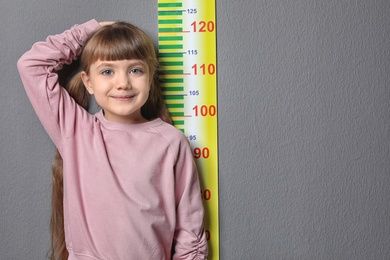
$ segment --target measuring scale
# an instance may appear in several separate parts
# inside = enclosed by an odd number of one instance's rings
[[[201,181],[201,192],[205,209],[205,219],[204,223],[208,242],[209,254],[208,259],[215,260],[219,259],[218,185],[218,144],[217,121],[217,82],[215,1],[205,0],[180,1],[174,0],[158,0],[158,38],[160,70],[164,96],[175,126],[183,132],[189,140],[198,169]]]

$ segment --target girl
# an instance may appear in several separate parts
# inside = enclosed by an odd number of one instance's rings
[[[77,25],[59,35],[49,36],[45,42],[38,42],[18,60],[18,68],[28,96],[39,118],[58,150],[53,170],[52,255],[52,259],[172,259],[205,259],[207,255],[207,245],[202,224],[203,212],[198,175],[187,140],[181,132],[169,124],[170,120],[164,104],[156,75],[157,61],[152,43],[143,31],[127,23],[99,22],[92,20],[81,25]],[[61,69],[63,64],[68,64],[80,54],[83,48],[80,61],[82,71],[73,78],[67,90],[59,86],[57,70]],[[89,94],[93,94],[102,109],[93,116],[87,112]]]

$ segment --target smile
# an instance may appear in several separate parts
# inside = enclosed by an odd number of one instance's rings
[[[125,95],[123,96],[112,96],[112,98],[116,99],[114,100],[123,101],[128,101],[135,97],[135,95]]]

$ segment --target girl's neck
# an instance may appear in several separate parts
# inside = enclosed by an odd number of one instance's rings
[[[150,121],[145,118],[139,113],[139,115],[123,116],[114,116],[111,114],[110,113],[110,117],[107,117],[105,112],[103,108],[102,112],[104,117],[107,121],[118,123],[127,124],[137,124],[144,123]]]

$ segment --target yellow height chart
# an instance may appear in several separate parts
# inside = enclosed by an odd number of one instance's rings
[[[201,192],[206,212],[205,221],[205,226],[209,249],[209,255],[208,259],[215,260],[219,259],[219,233],[218,210],[218,147],[217,124],[217,89],[216,44],[215,0],[193,0],[189,1],[167,0],[158,0],[158,36],[160,69],[164,95],[175,126],[183,131],[189,140],[199,171],[202,188]]]

